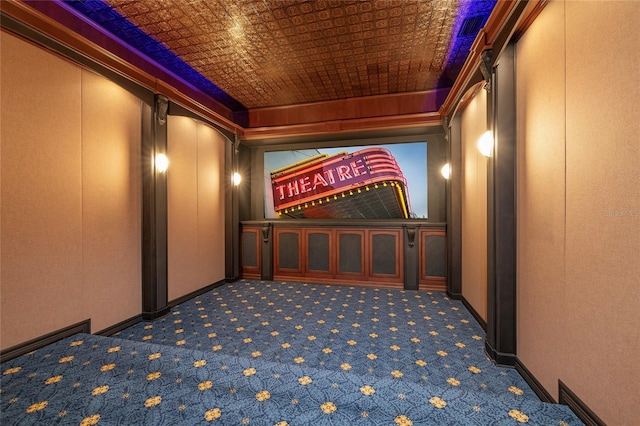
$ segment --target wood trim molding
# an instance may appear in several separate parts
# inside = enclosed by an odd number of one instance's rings
[[[515,367],[516,369],[538,397],[544,402],[551,403],[555,404],[556,402],[552,396],[544,387],[526,367],[519,358],[516,358]]]
[[[277,126],[267,126],[251,128],[245,128],[243,132],[243,141],[253,141],[306,136],[347,134],[373,130],[377,131],[412,128],[428,128],[441,126],[442,120],[439,112],[423,113],[381,117],[372,117],[353,119]]]
[[[513,39],[517,41],[526,31],[530,27],[533,22],[547,5],[549,2],[549,0],[536,0],[538,1],[533,1],[528,4],[527,7],[522,14],[522,18],[520,23],[514,32]]]
[[[117,40],[66,9],[57,2],[36,2],[28,3],[17,0],[0,1],[2,13],[12,17],[37,31],[105,67],[159,94],[166,96],[171,100],[217,123],[231,131],[241,134],[244,128],[234,122],[234,113],[220,103],[144,57],[134,53]]]
[[[498,366],[503,367],[514,367],[516,362],[516,358],[515,354],[498,351],[491,343],[489,340],[485,340],[485,352],[492,362]]]
[[[140,314],[125,320],[106,328],[95,333],[95,335],[106,336],[111,336],[125,329],[133,326],[137,324],[143,320],[142,315]]]
[[[517,26],[519,19],[518,13],[522,13],[528,2],[524,0],[507,0],[498,2],[485,25],[476,38],[471,48],[470,53],[448,96],[439,110],[442,117],[448,116],[455,110],[460,99],[472,86],[483,79],[479,69],[482,53],[487,50],[494,49],[500,51],[509,40],[514,28],[510,28],[510,24]],[[494,62],[499,55],[493,54]]]
[[[486,333],[487,326],[486,322],[475,309],[462,294],[458,298],[458,295],[453,295],[453,298],[460,299],[463,304],[467,310],[468,310],[483,329]]]
[[[227,281],[223,279],[199,289],[191,292],[187,294],[173,300],[169,302],[169,306],[172,308],[178,305],[210,291],[216,288],[221,286],[227,282]]]
[[[523,32],[548,1],[527,2],[523,0],[508,0],[498,2],[482,31],[478,34],[460,74],[437,112],[438,98],[445,96],[446,90],[375,96],[309,104],[238,111],[233,111],[142,55],[129,50],[125,45],[57,2],[27,2],[19,0],[6,0],[1,2],[2,13],[19,21],[96,63],[180,105],[236,134],[244,141],[264,141],[294,137],[351,134],[368,131],[440,127],[444,117],[452,113],[461,97],[474,84],[483,79],[478,69],[483,51],[494,48],[494,44],[507,43],[513,33],[512,26],[519,25],[518,30]]]
[[[600,419],[574,392],[569,389],[567,385],[558,379],[558,390],[559,400],[557,403],[553,397],[526,367],[519,358],[516,357],[515,367],[516,369],[538,397],[544,402],[554,404],[559,403],[568,406],[585,425],[590,426],[606,426],[605,422]]]
[[[249,127],[253,128],[292,125],[331,121],[376,117],[401,116],[409,114],[420,114],[437,112],[440,99],[445,99],[449,91],[447,88],[437,90],[387,94],[328,101],[272,107],[249,109]]]
[[[78,333],[91,333],[91,322],[90,318],[69,326],[36,338],[15,346],[5,349],[0,352],[0,363],[10,360],[46,346],[60,340],[71,336]]]
[[[588,426],[606,426],[605,422],[600,419],[574,392],[570,390],[566,384],[565,384],[560,380],[558,381],[559,389],[559,403],[566,405],[578,416],[578,418]]]

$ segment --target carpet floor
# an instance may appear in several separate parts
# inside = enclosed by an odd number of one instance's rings
[[[497,367],[483,354],[484,332],[460,301],[450,300],[443,293],[243,280],[221,286],[175,307],[168,315],[153,322],[142,322],[111,337],[79,334],[2,364],[0,407],[2,424],[99,424],[184,425],[213,423],[231,425],[505,425],[582,425],[567,406],[541,402],[515,369]]]

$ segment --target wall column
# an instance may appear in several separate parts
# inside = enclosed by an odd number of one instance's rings
[[[166,97],[159,95],[155,95],[153,108],[143,103],[142,120],[142,231],[142,315],[144,320],[154,320],[168,313],[170,308],[168,305],[167,238],[168,210],[167,203],[167,171],[162,173],[156,170],[155,159],[157,154],[167,154],[167,121],[168,101]]]
[[[446,184],[446,191],[447,252],[448,267],[447,286],[447,292],[450,297],[457,299],[462,299],[462,167],[462,133],[460,116],[456,115],[445,129],[447,136],[448,153],[447,158],[450,165],[450,177]]]
[[[485,348],[490,358],[499,365],[515,366],[516,354],[516,203],[516,117],[514,45],[510,44],[504,49],[496,66],[488,72],[490,85],[487,100],[487,115],[494,138],[494,147],[493,156],[488,160],[487,179],[487,257],[487,333]]]
[[[239,146],[240,142],[236,134],[233,142],[226,145],[225,152],[225,278],[227,282],[232,282],[240,279],[240,267],[239,263],[240,247],[239,192],[239,187],[233,184],[233,174],[238,171],[239,159]]]

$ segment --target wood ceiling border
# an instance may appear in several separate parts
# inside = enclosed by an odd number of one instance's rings
[[[21,0],[2,0],[1,11],[49,37],[135,82],[163,95],[199,115],[237,133],[241,139],[252,140],[279,139],[289,137],[437,126],[442,125],[442,118],[451,113],[464,93],[482,78],[478,70],[482,51],[493,48],[496,41],[505,43],[513,33],[518,22],[531,22],[531,16],[538,14],[542,7],[530,7],[540,3],[544,6],[546,0],[530,2],[523,0],[499,1],[482,31],[478,34],[465,64],[439,111],[415,110],[411,112],[398,106],[403,99],[413,106],[429,97],[424,92],[349,99],[311,104],[249,110],[246,114],[234,113],[210,97],[177,78],[141,55],[137,55],[115,40],[54,2],[46,2],[46,14],[35,9]],[[311,123],[302,121],[308,113],[317,114]],[[343,111],[343,115],[338,119],[335,111]],[[376,105],[367,105],[374,99]],[[528,15],[521,20],[519,14]],[[362,114],[361,109],[368,111]]]
[[[89,23],[52,1],[37,2],[40,11],[20,0],[1,0],[0,7],[2,13],[8,15],[50,38],[134,82],[168,98],[232,131],[241,132],[243,126],[237,123],[238,117],[230,110],[209,96],[187,84],[147,59],[130,50]]]

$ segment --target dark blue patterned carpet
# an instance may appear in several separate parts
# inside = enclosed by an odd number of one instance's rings
[[[567,406],[542,403],[515,370],[495,367],[483,352],[484,332],[463,305],[439,293],[253,281],[242,281],[225,285],[175,307],[169,315],[152,323],[141,323],[110,338],[79,334],[3,364],[0,392],[1,424],[160,425],[223,424],[228,425],[515,425],[524,423],[536,425],[582,425]]]

